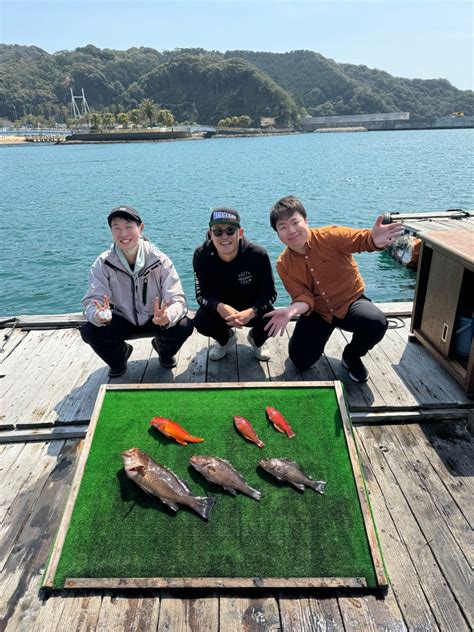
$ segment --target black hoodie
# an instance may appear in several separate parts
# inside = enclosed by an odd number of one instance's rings
[[[261,246],[251,243],[244,235],[239,242],[239,249],[236,257],[232,261],[226,262],[219,257],[212,241],[208,239],[196,249],[193,258],[196,298],[199,305],[215,312],[219,303],[225,303],[240,311],[252,307],[258,317],[269,311],[277,296],[270,261],[266,250]]]

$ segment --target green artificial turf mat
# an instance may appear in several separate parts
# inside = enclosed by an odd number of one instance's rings
[[[335,392],[332,387],[310,388],[219,388],[211,389],[116,390],[106,392],[54,582],[55,587],[62,587],[66,578],[203,577],[364,577],[369,587],[377,584]],[[124,473],[121,452],[136,446],[187,481],[195,495],[214,496],[217,500],[207,522],[190,509],[183,507],[175,514],[159,500],[144,493]],[[241,494],[234,497],[221,488],[209,483],[188,464],[192,454],[209,454],[227,459],[242,473],[249,484],[263,492],[259,503]],[[326,493],[321,495],[308,488],[303,494],[288,484],[281,484],[257,467],[258,459],[284,456],[298,462],[310,477],[327,481]],[[179,423],[190,433],[205,438],[204,442],[182,446],[151,428],[149,422],[153,416],[167,417]],[[267,404],[283,412],[296,434],[292,440],[275,430],[264,412]],[[262,449],[244,439],[233,426],[233,415],[241,415],[249,420],[266,446]]]

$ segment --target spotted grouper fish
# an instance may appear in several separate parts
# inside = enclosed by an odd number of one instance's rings
[[[261,492],[249,486],[242,475],[227,461],[221,458],[215,456],[195,455],[190,458],[190,464],[209,481],[222,487],[227,491],[234,495],[238,491],[258,501],[261,499]]]
[[[267,472],[279,480],[288,482],[298,489],[304,491],[306,486],[311,488],[320,494],[324,494],[326,483],[325,481],[315,481],[305,474],[301,467],[295,462],[288,459],[273,458],[259,461],[259,466]]]
[[[123,462],[126,475],[147,493],[158,498],[174,511],[178,511],[180,504],[188,506],[195,511],[202,517],[207,520],[215,502],[215,498],[194,496],[186,482],[179,478],[176,474],[166,467],[155,462],[148,455],[136,448],[132,448],[122,453]]]

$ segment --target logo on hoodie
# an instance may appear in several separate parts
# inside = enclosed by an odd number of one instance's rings
[[[241,271],[238,276],[238,280],[241,285],[247,285],[251,283],[252,281],[252,275],[250,271]]]

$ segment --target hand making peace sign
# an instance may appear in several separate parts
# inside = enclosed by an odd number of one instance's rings
[[[162,304],[159,298],[155,296],[154,305],[154,315],[152,321],[155,325],[158,325],[163,327],[169,324],[170,321],[167,312],[168,303],[165,300]]]

